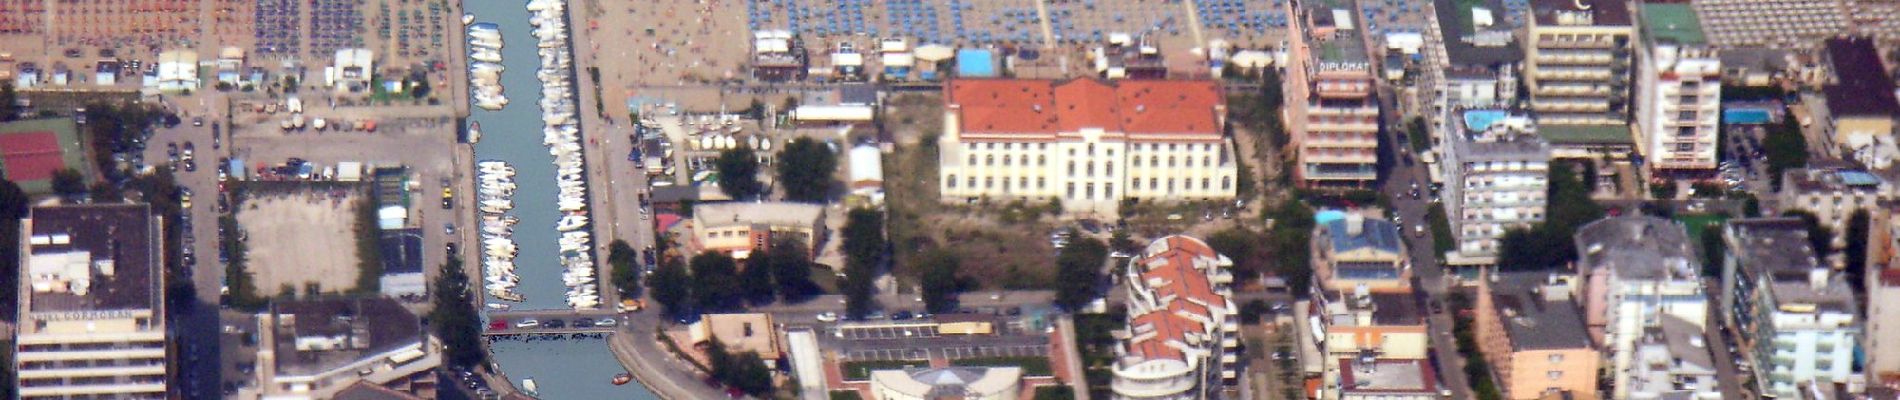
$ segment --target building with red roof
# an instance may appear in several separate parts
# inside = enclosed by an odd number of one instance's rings
[[[1224,385],[1234,383],[1239,323],[1236,316],[1237,309],[1231,301],[1232,261],[1196,238],[1177,235],[1154,240],[1128,267],[1128,329],[1114,334],[1120,341],[1111,387],[1117,399],[1211,398]]]
[[[945,201],[968,201],[982,198],[1043,200],[1059,199],[1069,212],[1115,214],[1122,199],[1232,199],[1237,189],[1238,157],[1223,130],[1225,107],[1223,94],[1215,82],[1204,80],[1150,80],[1109,82],[1088,78],[1059,81],[1022,79],[956,79],[945,84],[944,133],[939,136],[941,193]]]

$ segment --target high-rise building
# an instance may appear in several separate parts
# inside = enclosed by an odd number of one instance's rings
[[[1729,326],[1738,333],[1737,347],[1743,349],[1744,359],[1754,366],[1752,370],[1759,394],[1783,397],[1796,396],[1800,385],[1813,383],[1863,385],[1865,378],[1854,371],[1855,355],[1861,332],[1853,293],[1844,278],[1817,260],[1808,238],[1806,225],[1798,217],[1731,220],[1723,234],[1728,250],[1724,257],[1722,307]]]
[[[1517,101],[1518,81],[1515,68],[1522,59],[1523,48],[1518,41],[1516,28],[1500,0],[1486,0],[1472,4],[1450,0],[1437,0],[1432,4],[1437,24],[1428,27],[1426,53],[1433,61],[1426,73],[1426,82],[1431,82],[1435,92],[1431,123],[1434,145],[1444,145],[1445,135],[1455,131],[1459,112],[1468,108],[1508,108]]]
[[[1573,264],[1582,284],[1585,323],[1600,349],[1609,355],[1613,398],[1635,398],[1635,393],[1657,387],[1637,382],[1648,378],[1639,374],[1639,364],[1645,362],[1643,342],[1672,338],[1655,336],[1667,328],[1672,336],[1687,328],[1700,338],[1708,317],[1708,300],[1702,288],[1696,252],[1684,226],[1672,220],[1648,216],[1632,215],[1601,219],[1579,228],[1573,240],[1580,258]],[[1685,327],[1661,327],[1664,318],[1673,318],[1689,325]],[[1672,374],[1670,366],[1642,368],[1649,373]]]
[[[1824,89],[1827,118],[1825,122],[1833,142],[1837,145],[1857,150],[1871,143],[1883,142],[1892,147],[1896,121],[1900,116],[1900,97],[1896,97],[1896,82],[1888,72],[1873,39],[1865,37],[1829,38],[1825,43],[1826,54],[1835,77]],[[1891,164],[1891,154],[1868,158],[1857,153],[1860,162],[1874,168],[1883,168]]]
[[[1086,78],[1064,81],[1013,79],[958,79],[945,84],[944,133],[938,137],[941,195],[944,201],[1027,199],[1031,201],[1058,200],[1068,212],[1114,215],[1123,199],[1166,200],[1203,199],[1233,199],[1237,189],[1238,157],[1222,130],[1225,114],[1224,97],[1214,82],[1201,80],[1126,80],[1110,82]]]
[[[1351,2],[1342,0],[1311,0],[1302,2],[1292,29],[1285,89],[1287,128],[1297,161],[1293,173],[1299,185],[1311,188],[1368,188],[1378,178],[1379,108],[1372,69],[1362,31],[1355,19],[1357,14]]]
[[[1127,330],[1116,334],[1120,341],[1112,368],[1111,388],[1115,399],[1203,399],[1216,397],[1223,386],[1237,381],[1236,369],[1239,322],[1236,316],[1237,309],[1231,301],[1232,261],[1198,239],[1177,235],[1156,239],[1131,261],[1127,270],[1128,293]]]
[[[442,364],[442,355],[422,327],[420,318],[389,297],[351,298],[341,298],[274,302],[268,309],[253,316],[255,325],[246,329],[255,329],[259,343],[256,355],[258,361],[251,380],[254,384],[239,391],[237,398],[332,398],[353,385],[363,383],[430,398],[435,392],[434,370]]]
[[[1629,127],[1632,51],[1635,28],[1627,2],[1619,0],[1534,0],[1523,44],[1526,49],[1524,78],[1531,98],[1530,104],[1542,135],[1552,146],[1561,150],[1554,155],[1561,158],[1588,157],[1597,154],[1621,157],[1632,143]]]
[[[1513,400],[1547,399],[1554,395],[1572,399],[1596,399],[1601,355],[1593,348],[1574,296],[1575,288],[1569,277],[1543,272],[1495,272],[1479,283],[1474,323],[1477,344],[1496,375],[1503,398]]]
[[[1482,265],[1494,263],[1500,249],[1499,241],[1506,231],[1513,228],[1527,227],[1543,220],[1546,214],[1549,166],[1552,153],[1550,146],[1538,135],[1527,118],[1510,116],[1503,110],[1463,110],[1448,138],[1451,142],[1441,163],[1445,179],[1443,200],[1456,246],[1446,257],[1446,262],[1455,265]]]
[[[123,399],[167,399],[171,363],[163,288],[165,275],[162,269],[162,223],[146,204],[91,204],[35,207],[21,223],[23,237],[18,281],[20,296],[14,342],[16,379],[13,384],[20,399],[108,398]]]
[[[1713,173],[1717,165],[1722,64],[1715,47],[1707,41],[1698,18],[1689,4],[1654,1],[1641,4],[1639,11],[1642,22],[1641,46],[1638,50],[1637,97],[1638,150],[1647,160],[1646,166],[1656,173],[1705,177]]]

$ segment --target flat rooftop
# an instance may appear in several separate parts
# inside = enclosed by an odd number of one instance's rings
[[[1896,86],[1893,77],[1888,75],[1872,39],[1865,37],[1830,38],[1826,42],[1826,49],[1836,74],[1837,82],[1825,88],[1827,106],[1833,116],[1892,117],[1900,114],[1900,103],[1894,92]]]
[[[34,262],[84,262],[89,265],[74,265],[65,271],[82,272],[90,282],[83,295],[75,294],[70,288],[54,291],[31,290],[25,294],[30,313],[160,309],[161,302],[162,266],[160,225],[147,204],[88,204],[35,207],[30,210],[27,232],[33,243],[45,238],[48,244],[29,244],[24,256],[28,259],[21,266],[23,278],[32,275]],[[88,261],[72,258],[45,258],[81,252],[89,254]],[[102,271],[100,261],[110,260],[111,274]]]
[[[280,319],[274,328],[276,343],[267,344],[275,349],[277,356],[276,365],[279,375],[312,375],[336,369],[367,357],[419,342],[422,338],[420,319],[392,299],[384,297],[286,301],[273,303],[270,311]],[[335,347],[328,350],[298,349],[299,340],[339,340]]]
[[[1728,223],[1733,237],[1738,243],[1731,243],[1730,249],[1738,258],[1740,271],[1750,279],[1766,279],[1768,286],[1779,306],[1802,304],[1811,305],[1820,311],[1853,313],[1856,305],[1852,291],[1842,274],[1832,273],[1817,260],[1810,244],[1805,225],[1800,218],[1781,217],[1732,220]],[[1815,271],[1828,271],[1821,285],[1815,285]]]
[[[1633,145],[1634,143],[1629,127],[1625,125],[1540,125],[1538,131],[1550,144],[1558,146],[1573,145]]]
[[[810,204],[786,202],[719,202],[698,204],[693,208],[695,220],[711,225],[749,224],[756,223],[776,223],[810,225],[819,219],[825,213],[822,206]]]
[[[1501,64],[1519,62],[1522,58],[1522,53],[1516,39],[1514,27],[1508,25],[1504,16],[1506,10],[1500,0],[1436,0],[1434,7],[1448,57],[1452,66],[1479,66],[1492,69]],[[1482,8],[1490,12],[1492,23],[1482,34],[1474,23],[1474,8]]]
[[[1388,393],[1436,393],[1438,384],[1435,371],[1428,365],[1426,360],[1414,359],[1376,359],[1369,362],[1347,358],[1339,359],[1341,390],[1346,393],[1361,394]]]
[[[1602,27],[1617,26],[1632,26],[1632,20],[1627,0],[1533,0],[1531,5],[1537,26],[1598,26]],[[1564,24],[1560,17],[1561,13],[1576,13],[1580,15],[1587,14],[1590,18],[1588,24]]]
[[[1578,303],[1566,294],[1548,293],[1541,288],[1554,272],[1528,271],[1497,273],[1496,281],[1490,282],[1493,304],[1515,351],[1590,348],[1591,344]]]
[[[1698,45],[1707,44],[1707,39],[1702,29],[1700,20],[1692,6],[1688,2],[1672,3],[1646,2],[1641,4],[1643,24],[1646,38],[1658,43],[1674,43],[1686,45]]]
[[[1668,219],[1636,214],[1606,218],[1592,222],[1578,229],[1573,239],[1579,255],[1578,270],[1585,275],[1602,268],[1613,268],[1620,279],[1646,280],[1681,279],[1695,279],[1698,265],[1693,244],[1681,223]]]
[[[1328,303],[1344,305],[1347,313],[1342,315],[1350,321],[1352,310],[1372,309],[1372,324],[1382,326],[1424,325],[1417,297],[1415,293],[1371,293],[1363,299],[1354,299],[1350,292],[1328,291],[1324,294]],[[1327,314],[1333,314],[1336,310],[1328,310]]]

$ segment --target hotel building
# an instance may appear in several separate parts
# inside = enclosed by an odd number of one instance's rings
[[[1231,301],[1232,261],[1197,239],[1178,235],[1156,239],[1128,266],[1127,330],[1113,333],[1119,342],[1113,364],[1111,386],[1113,399],[1198,399],[1217,398],[1222,386],[1236,382],[1239,321],[1236,316],[1237,309]]]
[[[35,207],[21,223],[18,320],[13,344],[16,376],[13,384],[20,399],[110,398],[121,399],[163,399],[167,396],[170,365],[162,264],[162,223],[146,204],[94,204]]]
[[[1375,80],[1362,32],[1355,21],[1357,13],[1351,2],[1340,0],[1310,0],[1303,2],[1291,27],[1289,58],[1285,81],[1286,127],[1297,160],[1293,173],[1299,185],[1310,188],[1367,188],[1378,178],[1379,108],[1373,84]]]
[[[1657,173],[1708,176],[1714,172],[1717,162],[1722,65],[1715,47],[1708,43],[1694,10],[1686,3],[1647,2],[1640,5],[1640,14],[1643,24],[1638,66],[1637,124],[1641,139],[1636,141],[1649,169]]]

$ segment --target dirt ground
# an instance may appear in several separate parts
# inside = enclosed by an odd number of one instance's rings
[[[355,238],[353,230],[355,208],[360,194],[353,193],[343,197],[330,197],[329,193],[301,192],[297,194],[272,194],[248,200],[237,213],[238,225],[249,234],[247,264],[260,294],[276,295],[282,285],[290,284],[303,294],[305,284],[315,282],[325,293],[353,289],[358,274]]]

